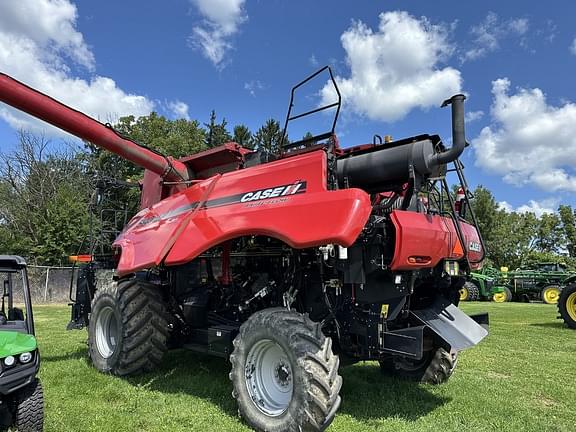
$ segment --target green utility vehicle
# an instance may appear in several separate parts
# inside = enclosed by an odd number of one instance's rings
[[[12,427],[21,432],[34,432],[43,430],[43,421],[44,413],[43,394],[40,381],[37,377],[40,361],[34,331],[33,318],[26,266],[24,259],[18,256],[0,255],[0,287],[2,294],[0,317],[0,429]],[[23,303],[23,308],[15,307],[16,302]]]

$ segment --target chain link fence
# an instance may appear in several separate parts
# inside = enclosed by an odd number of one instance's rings
[[[77,268],[67,267],[53,267],[28,265],[28,274],[31,296],[33,304],[46,303],[65,303],[69,301],[69,292],[71,279],[74,272],[74,284],[75,286]],[[15,301],[18,301],[22,294],[15,291]]]

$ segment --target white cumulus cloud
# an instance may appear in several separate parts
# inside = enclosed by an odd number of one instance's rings
[[[439,64],[453,53],[453,48],[447,39],[448,29],[441,25],[433,25],[425,18],[416,18],[403,11],[381,13],[378,30],[373,30],[359,20],[341,35],[341,41],[346,54],[346,62],[350,69],[350,77],[336,77],[342,95],[344,108],[349,111],[375,120],[394,121],[402,118],[414,108],[425,108],[438,105],[445,99],[460,91],[462,79],[459,71],[450,67],[441,68]],[[321,91],[323,103],[335,102],[332,86],[328,83]]]
[[[75,5],[68,0],[5,0],[0,3],[0,71],[9,75],[69,105],[103,121],[107,121],[126,115],[146,115],[153,109],[154,103],[144,96],[128,93],[118,87],[114,80],[93,73],[95,63],[94,56],[85,42],[83,36],[76,28],[77,10]],[[47,127],[38,121],[5,105],[0,105],[0,116],[15,128],[38,129]],[[89,79],[80,79],[72,74],[72,68],[75,64],[84,67],[89,73]]]
[[[484,113],[481,109],[477,111],[470,111],[466,112],[465,117],[465,121],[468,123],[481,119],[484,115]]]
[[[204,18],[201,24],[193,27],[192,34],[189,38],[189,44],[194,48],[201,50],[204,55],[217,67],[223,67],[225,64],[225,55],[232,47],[230,39],[234,34],[238,32],[240,25],[247,20],[247,16],[243,7],[246,0],[189,0]]]
[[[556,198],[550,198],[539,201],[533,200],[529,200],[528,204],[525,204],[515,208],[510,204],[506,201],[502,201],[498,203],[498,207],[508,213],[514,212],[521,213],[534,213],[538,218],[545,214],[550,214],[554,213],[560,202],[560,200]]]
[[[181,101],[177,100],[176,101],[172,101],[168,103],[168,107],[177,118],[182,118],[188,120],[190,119],[189,114],[189,106],[185,103]]]
[[[565,191],[576,192],[576,103],[566,102],[560,106],[548,105],[544,92],[538,88],[526,89],[519,88],[515,94],[510,94],[510,81],[506,78],[494,80],[492,86],[493,99],[491,114],[493,122],[490,126],[483,128],[479,136],[471,141],[475,152],[477,165],[491,172],[501,175],[505,182],[517,185],[532,184],[548,191]]]
[[[465,51],[462,57],[461,61],[475,60],[499,49],[502,40],[513,36],[520,37],[526,34],[529,28],[529,20],[525,18],[515,18],[502,21],[495,12],[489,12],[482,23],[472,27],[470,32],[474,39],[470,48]]]
[[[575,37],[572,43],[569,48],[571,53],[575,55],[576,55],[576,37]]]

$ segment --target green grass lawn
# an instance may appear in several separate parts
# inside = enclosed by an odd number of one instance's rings
[[[377,363],[367,362],[343,369],[342,405],[330,430],[335,431],[551,431],[576,432],[576,331],[566,329],[556,317],[556,307],[540,304],[514,304],[467,303],[463,308],[468,314],[486,310],[491,314],[491,333],[479,346],[462,353],[455,373],[448,383],[441,386],[418,385],[381,376]],[[66,332],[64,328],[69,318],[69,309],[64,306],[35,306],[35,317],[42,362],[40,375],[45,389],[45,426],[47,431],[243,431],[249,430],[238,418],[228,378],[229,365],[226,361],[182,351],[170,352],[158,372],[131,379],[123,379],[98,373],[87,360],[86,331]]]

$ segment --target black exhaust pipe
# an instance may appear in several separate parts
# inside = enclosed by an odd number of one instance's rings
[[[453,144],[451,148],[443,152],[432,155],[429,161],[430,165],[436,166],[452,162],[458,158],[462,153],[466,144],[465,133],[464,110],[464,101],[467,97],[462,94],[457,94],[446,100],[442,103],[441,108],[452,104],[452,132]]]
[[[382,191],[390,187],[409,180],[414,171],[423,176],[441,176],[445,165],[456,160],[462,153],[466,144],[464,126],[464,101],[466,97],[462,94],[457,94],[443,102],[442,107],[452,104],[452,128],[453,144],[451,148],[438,153],[435,144],[428,138],[400,144],[378,145],[371,151],[364,153],[342,158],[337,161],[337,167],[338,179],[340,187],[358,187],[370,193]]]

